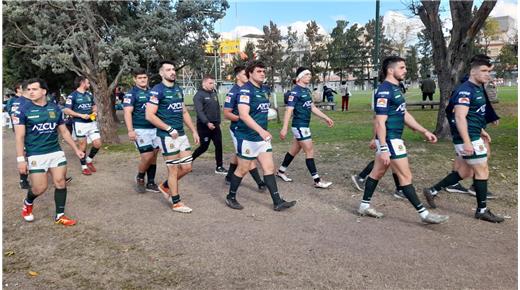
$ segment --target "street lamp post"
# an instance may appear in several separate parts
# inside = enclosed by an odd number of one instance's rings
[[[375,27],[375,37],[374,39],[375,45],[373,57],[373,71],[378,72],[379,61],[380,39],[380,15],[379,17],[380,11],[380,0],[376,0],[376,6]],[[377,72],[373,79],[373,89],[375,90],[377,87]]]

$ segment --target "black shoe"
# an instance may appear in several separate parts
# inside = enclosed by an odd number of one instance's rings
[[[154,183],[147,183],[145,188],[146,190],[147,191],[156,193],[160,192],[158,185]]]
[[[494,223],[499,223],[504,221],[504,218],[501,217],[494,214],[489,210],[491,209],[485,209],[487,210],[483,213],[479,213],[478,210],[475,214],[475,218]]]
[[[243,208],[243,206],[235,199],[237,198],[226,198],[226,206],[227,204],[230,208],[238,210],[242,210]]]
[[[67,185],[71,182],[73,178],[71,177],[66,177],[66,181],[65,179]]]
[[[224,167],[220,166],[218,167],[216,167],[215,172],[217,174],[223,174],[223,175],[228,173],[228,172]]]
[[[26,190],[30,189],[30,185],[29,181],[25,180],[21,180],[19,183],[19,187],[22,189]]]
[[[136,178],[136,182],[135,189],[137,193],[145,193],[146,191],[144,179],[138,178]]]
[[[433,188],[425,188],[423,191],[423,193],[425,197],[427,202],[431,208],[436,208],[436,205],[434,199],[437,196],[433,194]]]
[[[262,183],[257,184],[258,188],[258,190],[262,192],[266,190],[267,188],[266,184],[264,182],[260,182]]]
[[[289,208],[293,207],[296,203],[296,201],[287,201],[281,200],[283,201],[276,205],[274,205],[274,210],[277,211],[282,211]]]

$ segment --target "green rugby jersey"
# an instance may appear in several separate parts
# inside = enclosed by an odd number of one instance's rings
[[[153,124],[146,120],[145,115],[146,109],[146,105],[149,100],[149,91],[146,89],[142,89],[136,86],[134,86],[130,91],[125,94],[123,102],[123,107],[133,107],[132,118],[132,124],[135,129],[151,129],[155,128]]]
[[[387,115],[388,117],[385,124],[386,128],[386,139],[401,139],[404,126],[404,117],[406,110],[406,106],[405,97],[400,88],[399,85],[395,85],[387,81],[383,81],[379,86],[374,97],[374,110],[377,115]]]
[[[157,115],[163,122],[170,126],[178,132],[179,136],[185,135],[183,124],[183,106],[184,98],[182,89],[176,84],[170,88],[161,82],[153,87],[150,91],[149,103],[153,104],[158,106]],[[157,128],[157,136],[162,137],[170,136],[168,132]]]
[[[309,89],[296,85],[291,91],[288,97],[287,107],[294,107],[293,114],[292,123],[291,127],[309,127],[310,120],[311,114],[312,95]]]
[[[44,106],[40,106],[33,103],[34,102],[26,101],[18,110],[13,112],[13,125],[25,125],[25,138],[24,143],[27,156],[46,154],[61,151],[61,148],[59,144],[57,126],[58,126],[64,123],[61,109],[55,103],[48,103]]]
[[[460,105],[469,107],[468,113],[466,117],[469,137],[471,141],[479,140],[482,129],[486,128],[486,121],[485,117],[486,107],[486,98],[482,87],[472,83],[470,81],[466,81],[459,86],[454,92],[449,101],[448,107],[453,109],[448,115],[452,136],[453,144],[462,144],[463,141],[457,129],[454,111],[455,106]]]
[[[77,113],[84,114],[91,114],[93,111],[92,107],[95,105],[93,95],[89,92],[81,93],[76,90],[69,95],[66,100],[65,107]],[[81,122],[88,123],[93,121],[89,118],[86,120],[82,118],[78,117],[73,117],[74,122]]]
[[[257,124],[261,126],[266,131],[268,126],[268,121],[267,117],[270,104],[268,97],[268,89],[264,86],[260,88],[253,85],[251,82],[248,82],[240,88],[238,100],[238,104],[248,105],[250,108],[249,114]],[[263,141],[262,137],[254,130],[250,128],[240,119],[237,123],[237,128],[235,132],[235,137],[238,139],[257,142],[259,141]]]

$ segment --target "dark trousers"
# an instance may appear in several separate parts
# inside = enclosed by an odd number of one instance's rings
[[[343,96],[342,97],[342,107],[341,105],[342,111],[348,111],[349,101],[349,96],[347,95]]]
[[[221,129],[219,124],[215,124],[215,129],[211,130],[204,124],[197,123],[197,131],[199,135],[200,139],[200,146],[193,152],[192,156],[194,160],[205,152],[206,152],[208,148],[211,140],[215,147],[215,154],[216,166],[219,167],[223,165],[222,137]]]
[[[425,101],[427,100],[425,99],[429,99],[429,101],[433,101],[433,93],[427,93],[423,92],[422,96],[422,100]],[[431,109],[435,108],[433,107],[435,106],[431,105]],[[424,109],[424,105],[423,104],[422,109]]]

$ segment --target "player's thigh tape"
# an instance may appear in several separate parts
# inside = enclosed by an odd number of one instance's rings
[[[180,160],[182,159],[175,159],[173,160],[166,160],[165,162],[167,166],[169,165],[173,166],[174,165],[178,165],[180,164]]]
[[[192,163],[193,160],[192,155],[188,155],[190,156],[187,156],[183,158],[179,159],[179,164],[188,164]]]

